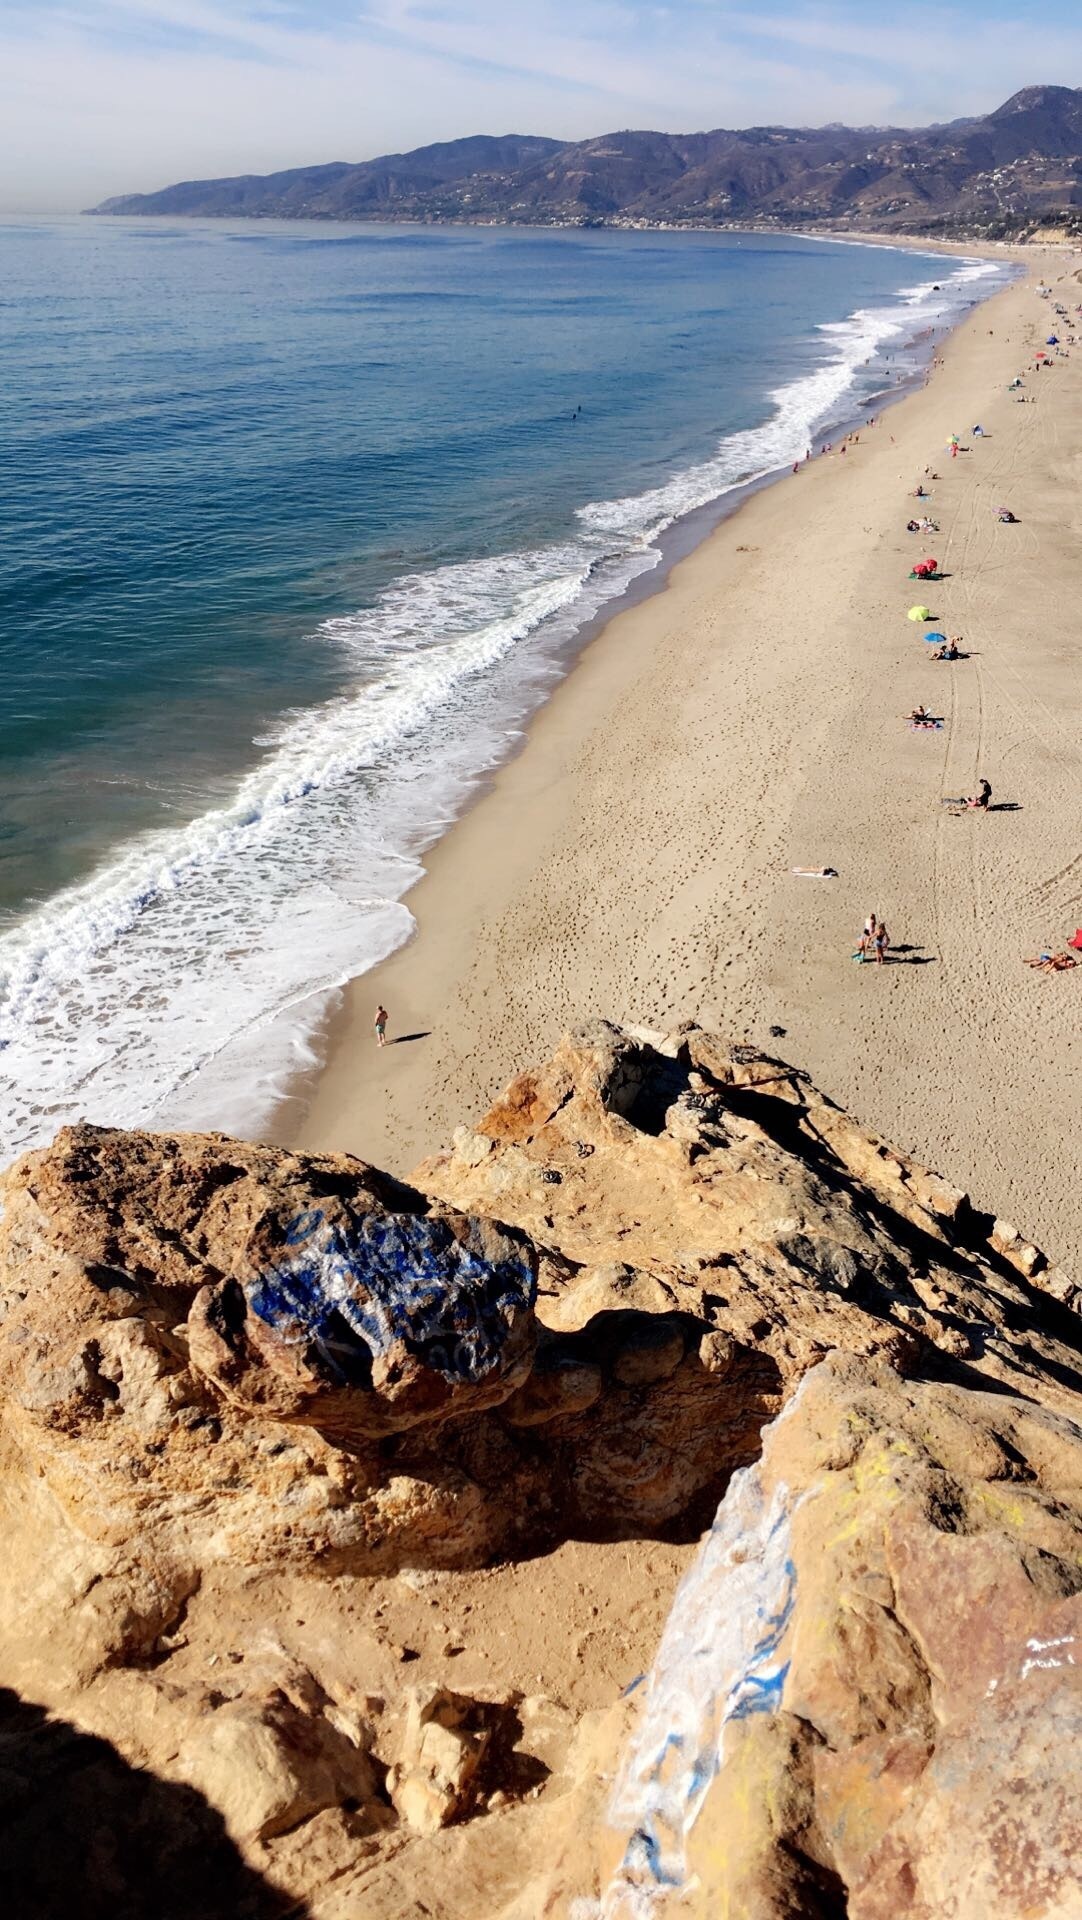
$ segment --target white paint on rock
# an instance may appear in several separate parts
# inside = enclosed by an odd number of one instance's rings
[[[712,1782],[724,1763],[727,1728],[754,1713],[774,1713],[780,1705],[788,1667],[783,1644],[795,1602],[796,1574],[791,1555],[791,1521],[798,1502],[782,1482],[766,1497],[758,1464],[735,1473],[698,1556],[679,1586],[648,1681],[639,1722],[618,1774],[607,1816],[608,1824],[629,1836],[622,1865],[600,1901],[575,1901],[572,1920],[653,1920],[671,1896],[686,1888],[686,1839],[698,1818]],[[800,1389],[778,1420],[788,1418],[800,1396]]]

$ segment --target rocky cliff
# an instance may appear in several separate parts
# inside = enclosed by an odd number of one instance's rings
[[[112,1913],[189,1913],[223,1912],[393,1917],[714,1915],[986,1918],[1078,1915],[1079,1815],[1069,1756],[1082,1724],[1078,1674],[1082,1458],[1079,1294],[1011,1225],[975,1214],[964,1194],[864,1132],[788,1066],[700,1031],[638,1036],[599,1024],[572,1037],[403,1185],[346,1156],[302,1157],[224,1139],[69,1129],[3,1178],[0,1238],[3,1559],[0,1563],[0,1679],[13,1706],[0,1720],[0,1833],[25,1914],[56,1913],[80,1885]],[[126,1821],[126,1773],[155,1789]],[[41,1795],[63,1801],[44,1846]]]
[[[920,129],[767,126],[686,134],[624,129],[574,143],[523,136],[474,136],[354,164],[340,162],[265,175],[183,182],[152,192],[118,196],[91,210],[102,214],[445,221],[550,224],[763,224],[945,234],[1017,235],[1040,220],[1077,223],[1082,213],[1082,90],[1048,85],[1026,87],[987,115]]]

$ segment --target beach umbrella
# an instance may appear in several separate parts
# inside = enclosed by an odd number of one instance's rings
[[[941,644],[946,644],[947,636],[940,632],[936,631],[932,631],[925,634],[923,638],[926,643]]]
[[[930,620],[935,617],[926,606],[920,605],[915,605],[909,609],[907,617],[912,621],[918,621],[922,622]]]
[[[1058,337],[1053,335],[1048,337],[1046,341],[1046,345],[1053,346],[1059,344]]]
[[[1073,935],[1067,941],[1068,946],[1077,950],[1082,951],[1082,928],[1078,928]]]

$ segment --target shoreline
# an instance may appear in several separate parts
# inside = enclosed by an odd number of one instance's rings
[[[64,1118],[181,1127],[216,1125],[253,1137],[309,1069],[333,997],[412,934],[414,921],[402,898],[418,881],[428,849],[489,786],[493,771],[517,749],[527,721],[606,619],[661,586],[669,568],[755,488],[785,473],[818,431],[833,436],[915,385],[944,331],[1006,276],[1002,265],[891,250],[888,263],[856,252],[846,299],[809,248],[779,263],[787,298],[786,349],[775,360],[744,320],[749,390],[722,380],[712,351],[701,354],[684,432],[659,416],[667,458],[652,459],[657,395],[639,394],[646,424],[620,459],[587,456],[562,512],[533,513],[517,514],[479,539],[437,544],[414,571],[392,547],[378,561],[388,589],[374,596],[335,585],[327,619],[313,626],[313,698],[257,712],[250,728],[222,711],[221,754],[213,726],[195,761],[201,777],[172,788],[168,746],[163,771],[137,763],[117,802],[109,770],[86,758],[87,779],[103,781],[66,857],[66,828],[55,836],[59,886],[35,891],[34,841],[17,837],[17,908],[3,937],[6,1158],[42,1143]],[[799,296],[806,269],[820,288],[826,321],[813,332]],[[667,354],[677,418],[688,398],[687,369]],[[68,784],[49,787],[52,812],[63,825]],[[82,1016],[49,1030],[64,995]],[[406,660],[398,644],[412,623],[418,660]],[[709,261],[693,278],[713,289],[717,277]],[[144,1025],[136,1010],[146,1004],[167,1015]],[[554,470],[553,502],[566,495],[566,476]],[[504,538],[527,520],[535,537]],[[151,704],[147,738],[162,724]],[[439,555],[458,561],[444,580]],[[557,433],[551,457],[566,458]],[[606,365],[606,339],[592,349]]]
[[[860,1119],[1002,1211],[1060,1260],[1077,1256],[1082,1226],[1057,1122],[1069,1099],[1064,984],[1025,973],[1021,956],[1069,930],[1059,871],[1075,860],[1058,795],[1064,757],[1082,778],[1082,755],[1067,737],[1054,774],[1013,737],[1022,666],[1060,680],[1076,584],[1069,546],[1045,548],[1023,529],[1045,520],[1047,422],[1073,391],[1073,367],[1059,362],[1036,408],[1016,409],[1004,389],[1041,312],[1031,290],[1040,271],[1065,267],[1052,250],[962,321],[942,347],[943,366],[852,451],[757,492],[674,568],[661,591],[610,619],[532,720],[524,744],[432,851],[410,901],[418,932],[386,961],[349,984],[327,1028],[327,1063],[275,1116],[268,1137],[311,1150],[346,1148],[402,1174],[578,1019],[592,1013],[651,1027],[696,1017],[738,1040],[785,1028],[775,1044]],[[991,421],[990,438],[948,469],[933,504],[949,573],[936,611],[973,641],[974,658],[951,669],[924,665],[907,607],[905,497],[952,422]],[[1021,786],[1020,810],[973,822],[944,815],[940,795],[972,790],[979,766],[997,788]],[[910,963],[855,972],[847,955],[870,906],[885,913]],[[990,646],[977,596],[984,562],[1002,616],[1003,570],[1025,559],[1034,574]],[[1007,452],[1041,507],[1014,496],[1023,527],[999,530],[991,510]],[[923,739],[902,724],[903,703],[939,694],[949,724]],[[391,1007],[393,1045],[377,1054],[370,1021],[377,999]],[[838,882],[796,881],[791,865],[837,865]],[[1023,609],[1039,594],[1045,629],[1039,648]],[[1000,561],[997,534],[1022,536]],[[1020,735],[1042,725],[1035,708]]]
[[[495,762],[476,771],[460,809],[431,842],[410,853],[423,872],[395,902],[407,908],[425,882],[438,848],[489,795],[504,769],[525,749],[540,715],[612,622],[666,591],[673,571],[704,546],[760,493],[784,483],[790,476],[788,464],[759,473],[680,515],[656,537],[657,565],[634,575],[627,585],[585,618],[551,655],[559,665],[557,677],[508,732],[508,748]],[[321,994],[326,1009],[306,1027],[298,1053],[307,1058],[285,1077],[260,1121],[239,1129],[249,1136],[290,1144],[304,1124],[296,1115],[309,1104],[312,1089],[331,1061],[343,1000],[363,981],[370,982],[419,936],[415,915],[413,928],[390,954]],[[867,399],[878,415],[896,409],[927,384],[940,346],[935,337],[941,330],[945,341],[997,295],[995,291],[979,299],[951,323],[923,329],[898,343],[904,349],[927,337],[927,344],[909,375]],[[1019,250],[992,243],[970,247],[945,240],[928,249],[959,260],[986,259],[1013,270],[1009,286],[1025,276],[1025,262],[1017,257]],[[816,434],[817,444],[861,430],[867,413],[855,394],[845,398],[836,421]],[[925,247],[918,239],[894,241],[876,234],[849,240],[849,244],[879,246],[920,253]],[[826,241],[836,236],[825,234],[812,237]]]

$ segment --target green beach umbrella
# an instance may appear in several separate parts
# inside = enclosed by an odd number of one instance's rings
[[[908,618],[912,621],[925,621],[933,619],[935,617],[928,608],[922,605],[917,605],[910,608],[908,614]]]

